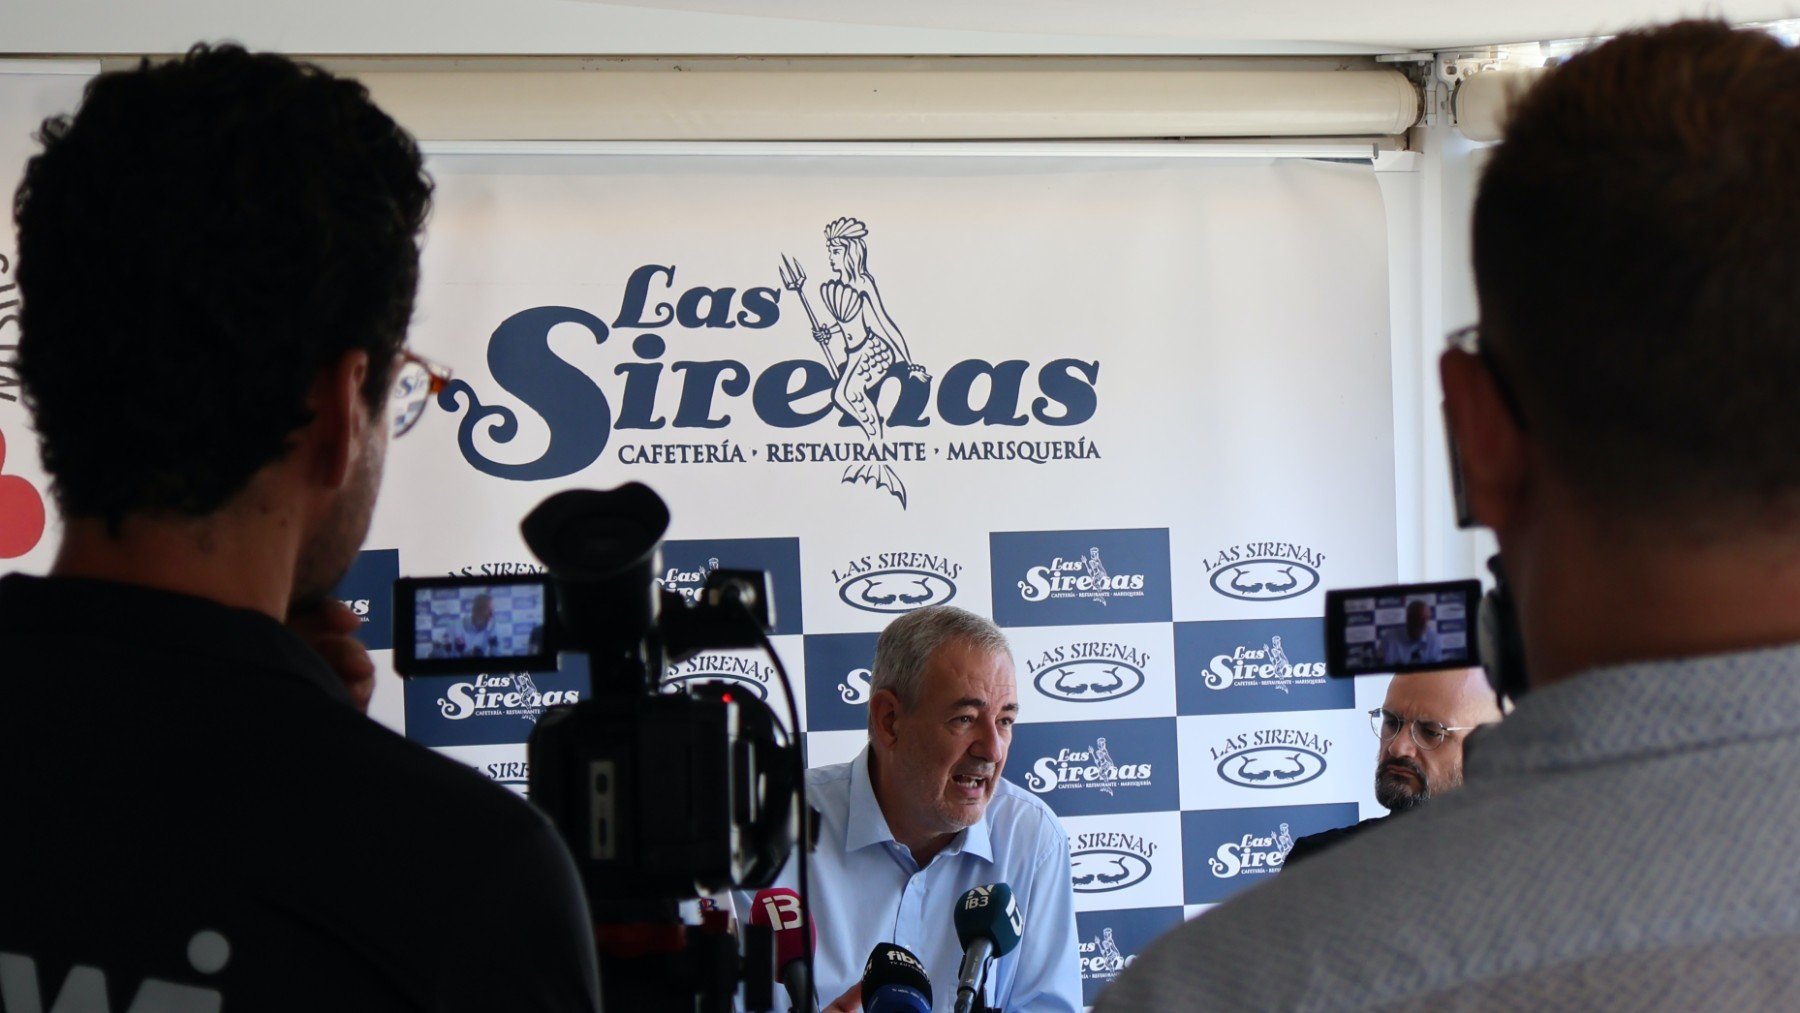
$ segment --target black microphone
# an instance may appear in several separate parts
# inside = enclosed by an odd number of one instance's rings
[[[864,970],[861,992],[864,1013],[932,1013],[932,994],[928,978],[920,961],[909,951],[897,945],[883,942],[877,944],[871,952]]]
[[[970,1013],[974,1004],[978,979],[984,976],[987,961],[1003,956],[1016,948],[1022,935],[1023,924],[1009,884],[999,883],[972,888],[959,898],[954,915],[955,927],[965,954],[960,969],[955,1010],[959,1013]]]

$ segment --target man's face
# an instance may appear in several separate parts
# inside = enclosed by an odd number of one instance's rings
[[[471,622],[476,629],[484,629],[492,617],[493,611],[491,600],[485,596],[480,596],[473,601],[471,607]]]
[[[1013,664],[1007,653],[991,654],[957,639],[941,644],[927,663],[917,704],[910,712],[901,706],[894,721],[891,745],[879,733],[875,739],[878,763],[893,776],[886,781],[897,790],[893,803],[902,811],[890,815],[890,823],[903,823],[914,831],[938,834],[953,834],[979,821],[991,799],[1003,769],[1018,708]]]
[[[1499,720],[1500,716],[1483,673],[1478,668],[1455,671],[1426,672],[1395,676],[1390,683],[1383,708],[1403,721],[1421,720],[1420,738],[1432,741],[1431,731],[1452,727],[1467,727]],[[1375,787],[1377,802],[1394,812],[1409,810],[1437,795],[1460,786],[1463,779],[1463,747],[1468,731],[1449,732],[1435,749],[1423,749],[1413,736],[1414,727],[1409,724],[1380,746]]]

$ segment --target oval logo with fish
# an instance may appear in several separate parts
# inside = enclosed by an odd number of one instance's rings
[[[839,596],[846,604],[864,611],[885,614],[903,613],[927,606],[947,603],[956,596],[957,586],[948,576],[920,569],[889,569],[860,574],[840,584]]]
[[[1310,566],[1291,559],[1271,558],[1258,558],[1221,565],[1213,572],[1210,582],[1215,591],[1227,597],[1256,602],[1283,600],[1304,595],[1318,586],[1320,579],[1318,572]]]
[[[1051,698],[1074,702],[1097,702],[1117,699],[1133,693],[1145,684],[1145,676],[1142,670],[1127,662],[1109,659],[1085,658],[1045,667],[1037,673],[1034,683],[1039,692]]]
[[[723,682],[746,689],[759,700],[767,700],[768,691],[765,685],[743,676],[725,673],[699,673],[668,678],[660,685],[663,692],[674,693],[683,692],[692,685],[708,682]]]
[[[1323,755],[1306,748],[1273,745],[1256,747],[1227,755],[1217,765],[1217,772],[1223,780],[1244,787],[1262,789],[1285,788],[1307,783],[1321,776],[1326,769],[1327,761]]]
[[[1074,891],[1078,893],[1101,893],[1124,889],[1142,882],[1151,874],[1151,863],[1144,857],[1124,850],[1103,848],[1080,851],[1071,855],[1071,880]]]
[[[746,689],[759,700],[768,700],[768,686],[775,673],[773,667],[760,658],[740,653],[708,652],[697,655],[667,669],[659,689],[666,693],[683,693],[694,685],[709,682],[723,682]]]

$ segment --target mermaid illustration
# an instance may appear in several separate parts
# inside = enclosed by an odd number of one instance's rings
[[[910,378],[929,381],[927,370],[914,362],[902,333],[885,306],[875,278],[868,270],[867,226],[858,219],[841,216],[824,229],[829,263],[836,277],[819,284],[819,295],[834,322],[820,323],[803,291],[807,275],[796,260],[784,256],[780,274],[784,287],[797,293],[835,381],[832,402],[858,424],[869,441],[878,443],[884,439],[884,427],[873,393],[897,363],[903,365]],[[847,466],[842,482],[867,482],[889,490],[905,508],[908,493],[897,474],[886,463],[860,462]]]

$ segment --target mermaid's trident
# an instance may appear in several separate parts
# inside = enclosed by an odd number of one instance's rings
[[[819,343],[829,371],[834,383],[839,379],[840,367],[831,350],[830,338],[834,330],[841,331],[841,327],[835,324],[830,328],[821,326],[807,298],[803,287],[807,277],[798,260],[783,254],[781,258],[782,262],[778,270],[783,287],[796,293],[803,309],[809,319],[813,337]]]

